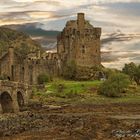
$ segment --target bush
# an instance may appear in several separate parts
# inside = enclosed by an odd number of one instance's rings
[[[50,77],[46,74],[40,74],[38,77],[38,84],[44,84],[50,81]]]
[[[128,87],[130,83],[129,77],[126,75],[122,73],[116,73],[112,74],[105,82],[103,82],[99,88],[99,93],[109,97],[119,97],[123,95],[122,93],[123,93],[126,88],[128,88]]]
[[[64,67],[63,74],[63,75],[65,79],[69,79],[74,80],[76,75],[76,65],[74,61],[70,61],[72,62],[68,62],[68,64]]]
[[[128,64],[125,64],[124,68],[122,69],[123,73],[124,73],[130,76],[132,82],[133,79],[137,84],[138,85],[140,85],[140,65],[136,65],[136,64],[132,62]]]
[[[4,74],[5,75],[0,75],[0,80],[8,80],[8,76]]]

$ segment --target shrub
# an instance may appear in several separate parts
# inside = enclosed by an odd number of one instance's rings
[[[0,80],[8,80],[8,76],[4,74],[5,75],[0,75]]]
[[[49,78],[48,74],[40,74],[38,77],[38,84],[44,84],[50,81],[50,76]]]
[[[68,62],[68,64],[64,67],[63,74],[64,78],[67,79],[71,79],[71,80],[75,79],[76,73],[76,65],[74,61],[72,61]]]
[[[99,88],[99,93],[109,97],[119,97],[123,95],[122,93],[123,93],[126,88],[128,88],[128,87],[130,83],[129,77],[126,75],[122,73],[116,73],[112,74],[105,82],[103,82]]]
[[[123,73],[124,73],[130,76],[131,80],[133,80],[138,84],[136,85],[140,85],[140,65],[136,65],[136,64],[132,62],[128,64],[125,64],[124,68],[122,69]]]

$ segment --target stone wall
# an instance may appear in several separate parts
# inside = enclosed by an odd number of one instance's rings
[[[17,112],[24,106],[28,104],[29,97],[31,93],[31,88],[26,84],[15,82],[3,80],[1,81],[0,82],[0,113],[4,113]]]
[[[0,76],[3,76],[7,79],[11,81],[21,82],[29,84],[29,85],[38,84],[38,80],[37,80],[39,75],[41,74],[56,75],[54,76],[58,75],[58,58],[56,53],[47,54],[46,52],[44,57],[43,55],[39,57],[35,56],[30,56],[30,53],[28,57],[22,60],[18,57],[18,55],[14,52],[14,48],[13,47],[9,47],[9,51],[1,58],[0,59]]]
[[[61,67],[65,68],[64,67],[70,62],[73,61],[77,65],[77,69],[79,67],[92,67],[101,65],[101,59],[100,44],[101,28],[96,28],[92,26],[89,22],[85,20],[84,15],[83,13],[79,13],[78,16],[77,20],[74,20],[68,21],[65,27],[61,33],[58,37],[57,48],[58,53],[61,63]]]

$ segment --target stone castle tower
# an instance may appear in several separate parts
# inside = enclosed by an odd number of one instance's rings
[[[100,44],[101,28],[94,27],[88,22],[90,21],[85,20],[84,13],[78,13],[77,18],[77,20],[71,20],[67,22],[65,27],[59,36],[58,35],[57,48],[58,54],[60,58],[62,65],[66,66],[67,64],[68,63],[72,61],[76,63],[77,68],[82,67],[90,68],[92,67],[101,65],[101,59]]]

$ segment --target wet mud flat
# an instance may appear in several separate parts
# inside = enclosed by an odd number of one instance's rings
[[[22,112],[17,114],[5,114],[0,116],[0,140],[140,140],[140,104],[99,104],[101,105],[95,104],[85,104],[83,105],[44,105],[40,106],[32,107],[27,111]]]

